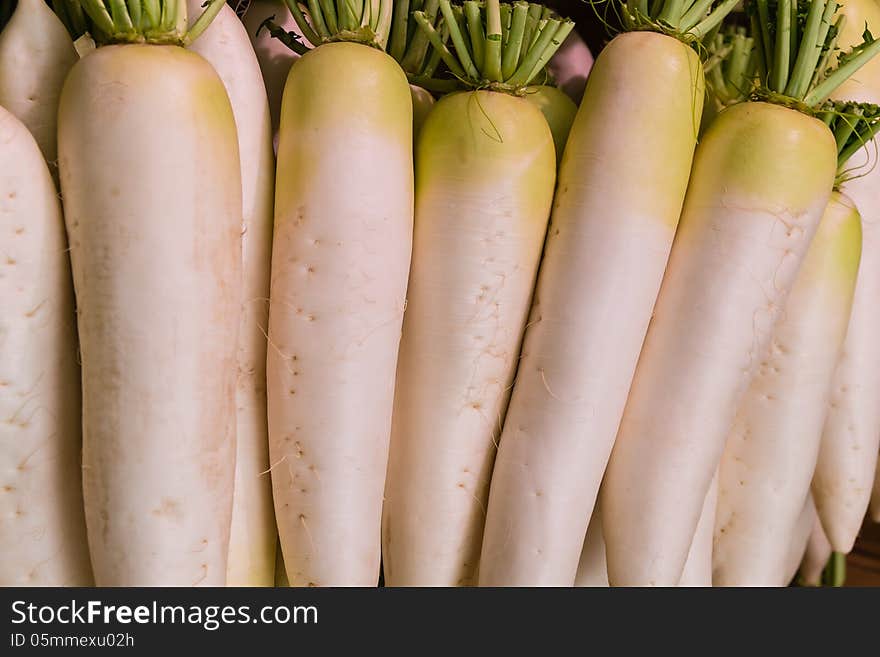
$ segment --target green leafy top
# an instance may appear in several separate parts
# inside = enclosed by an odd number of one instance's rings
[[[819,118],[825,122],[834,135],[837,146],[838,164],[836,186],[864,174],[860,167],[853,167],[850,162],[851,157],[860,150],[871,146],[874,137],[880,129],[880,107],[874,104],[845,101],[828,101],[823,106]]]
[[[285,0],[294,18],[299,32],[285,30],[270,17],[260,26],[300,55],[323,43],[338,41],[353,41],[385,50],[398,61],[411,79],[430,78],[435,72],[440,62],[440,53],[431,51],[428,37],[418,28],[411,11],[421,11],[437,24],[443,43],[450,34],[438,14],[439,0],[308,0],[308,7],[303,7],[294,0]]]
[[[688,43],[697,42],[718,27],[727,15],[739,4],[740,0],[607,0],[619,18],[624,31],[654,31],[669,35]],[[591,0],[598,5],[600,0]]]
[[[208,26],[223,6],[225,0],[206,0],[205,9],[192,26],[188,29],[186,0],[52,0],[53,9],[65,24],[72,35],[76,38],[88,32],[98,45],[122,43],[143,43],[187,45],[197,38]]]
[[[827,99],[841,84],[880,51],[880,45],[866,29],[863,42],[848,52],[840,55],[835,66],[831,65],[845,16],[835,17],[839,5],[836,0],[748,0],[746,5],[756,45],[759,86],[752,94],[754,99],[777,103],[811,114],[819,112]]]
[[[708,55],[704,65],[707,88],[719,107],[722,108],[747,99],[751,93],[756,82],[757,57],[754,39],[747,35],[746,28],[731,26],[714,30],[702,41]]]
[[[520,1],[509,4],[493,0],[482,2],[466,0],[461,7],[452,5],[450,0],[438,0],[442,29],[448,30],[451,49],[447,46],[429,14],[423,11],[414,12],[413,17],[447,68],[447,77],[436,79],[420,79],[419,83],[429,89],[442,90],[487,88],[516,94],[523,93],[525,87],[539,79],[550,59],[574,27],[574,23],[557,15],[542,5]]]

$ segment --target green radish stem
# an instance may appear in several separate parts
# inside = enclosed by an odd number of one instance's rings
[[[452,91],[451,85],[429,84],[441,60],[441,53],[432,47],[432,41],[426,32],[417,28],[418,23],[411,17],[411,8],[418,5],[421,19],[433,27],[433,36],[438,44],[444,44],[450,33],[449,24],[463,18],[462,10],[455,8],[459,17],[446,18],[439,13],[439,0],[411,1],[373,0],[369,2],[353,3],[349,0],[309,0],[307,8],[295,0],[284,0],[291,13],[299,32],[285,30],[270,16],[260,25],[259,30],[265,29],[297,54],[303,55],[315,46],[332,41],[352,41],[384,50],[399,63],[413,84],[438,91]]]
[[[425,83],[434,86],[444,84],[464,89],[488,88],[492,90],[522,93],[526,86],[536,81],[553,55],[574,27],[573,21],[559,17],[538,5],[515,1],[512,5],[502,4],[496,0],[488,0],[483,7],[475,2],[465,2],[466,29],[462,29],[455,13],[457,8],[448,0],[439,0],[440,13],[448,29],[451,48],[443,42],[442,35],[425,12],[417,11],[412,16],[448,69],[454,80],[438,79]]]
[[[833,69],[829,67],[844,18],[834,19],[840,4],[835,0],[752,0],[745,5],[751,19],[754,38],[758,41],[759,65],[762,87],[757,93],[759,99],[796,108],[809,113],[814,111],[846,80],[880,51],[880,42],[874,40],[869,31],[865,30],[864,41],[839,57]]]
[[[208,26],[224,5],[224,0],[207,0],[202,14],[188,28],[186,0],[77,0],[64,3],[64,16],[67,20],[68,28],[75,34],[77,29],[85,27],[84,22],[88,18],[90,35],[101,45],[120,43],[144,43],[178,45],[187,45],[196,39]],[[82,14],[76,11],[81,8]]]
[[[836,188],[859,175],[859,170],[846,168],[848,161],[859,149],[872,147],[872,140],[880,129],[880,107],[870,103],[860,103],[841,101],[829,102],[823,106],[820,117],[834,134],[838,153],[838,169],[836,183]]]
[[[626,2],[619,2],[621,17],[625,31],[654,31],[670,35],[687,42],[701,39],[719,26],[724,18],[734,9],[740,0],[723,0],[717,4],[712,0],[654,0],[650,4],[645,0],[630,0]]]

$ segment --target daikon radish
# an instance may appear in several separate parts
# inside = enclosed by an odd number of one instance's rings
[[[712,587],[713,536],[716,514],[716,507],[718,499],[718,473],[713,479],[704,501],[697,526],[692,540],[679,582],[679,586],[686,587]]]
[[[447,586],[476,584],[486,500],[496,443],[516,364],[551,206],[556,170],[553,138],[546,120],[537,108],[517,95],[539,73],[573,23],[549,15],[540,37],[525,39],[527,3],[513,4],[513,27],[508,43],[535,43],[531,49],[507,50],[501,43],[501,3],[465,2],[468,30],[460,30],[449,0],[440,0],[441,13],[450,29],[455,56],[440,43],[438,34],[421,11],[413,15],[437,46],[450,70],[462,84],[482,90],[451,93],[438,101],[425,122],[416,149],[416,212],[412,267],[399,364],[383,522],[384,579],[389,586]],[[479,65],[468,56],[475,51],[484,53]]]
[[[785,567],[791,540],[815,470],[832,377],[847,329],[861,250],[861,224],[857,209],[846,196],[833,193],[784,308],[774,328],[772,342],[763,355],[748,390],[740,406],[722,458],[719,501],[715,541],[714,580],[718,586],[782,586],[789,583]],[[841,117],[848,122],[855,117]]]
[[[92,581],[84,519],[80,457],[81,445],[80,384],[71,275],[63,220],[55,187],[39,147],[23,123],[0,106],[0,242],[3,246],[0,270],[0,473],[0,586],[90,586]]]
[[[238,329],[241,322],[241,175],[234,117],[222,81],[203,57],[184,49],[207,25],[224,3],[214,0],[188,33],[186,3],[172,0],[142,6],[139,0],[115,3],[112,18],[104,2],[84,4],[100,47],[76,63],[63,88],[59,113],[59,165],[76,294],[83,381],[83,469],[86,522],[96,582],[99,586],[220,585],[225,584],[234,481]],[[135,34],[143,43],[129,44]]]
[[[855,203],[862,217],[863,250],[851,319],[841,358],[833,382],[830,402],[812,489],[818,513],[831,546],[836,552],[848,553],[852,548],[869,503],[880,441],[880,344],[877,337],[880,332],[880,308],[877,303],[880,293],[880,169],[877,165],[877,140],[856,155],[849,165],[862,175],[845,183],[842,189]],[[837,41],[842,48],[848,48],[859,41],[866,25],[871,30],[880,30],[880,7],[873,0],[845,0],[841,12],[847,19]],[[874,60],[858,72],[835,93],[835,97],[880,104],[880,60]]]
[[[697,53],[676,37],[649,31],[649,17],[632,15],[620,4],[632,30],[616,37],[600,54],[592,70],[562,158],[553,212],[516,380],[493,475],[482,553],[480,585],[573,585],[588,523],[617,429],[673,239],[690,172],[704,94],[701,64]],[[684,39],[707,28],[733,6],[728,2],[703,21],[680,21],[679,36]],[[670,10],[682,11],[682,3],[666,2]]]
[[[880,523],[880,463],[876,469],[869,510],[869,514],[872,520],[876,523]]]
[[[705,133],[696,154],[679,227],[603,485],[603,521],[611,585],[673,585],[678,583],[711,482],[740,401],[770,341],[774,321],[786,298],[831,194],[837,155],[833,134],[823,122],[793,107],[803,107],[812,114],[847,76],[880,50],[880,42],[871,43],[842,67],[823,77],[819,60],[836,3],[812,0],[803,25],[798,25],[799,42],[783,29],[779,39],[774,25],[763,45],[759,79],[769,86],[752,93],[765,100],[740,103],[721,112]],[[778,17],[790,17],[791,9],[779,8]]]
[[[389,0],[380,0],[377,14],[371,13],[371,3],[359,2],[354,15],[338,4],[336,31],[331,32],[319,5],[312,4],[306,13],[291,1],[299,32],[317,46],[294,64],[285,88],[278,151],[268,353],[269,436],[275,508],[286,570],[291,585],[377,585],[380,563],[380,527],[397,359],[410,261],[413,207],[412,101],[405,73],[382,49],[387,42],[392,8]],[[363,21],[367,23],[356,33],[375,46],[342,40]]]
[[[578,587],[609,587],[607,570],[604,537],[602,533],[601,508],[598,502],[594,507],[585,538],[574,585]]]
[[[277,532],[275,524],[269,468],[266,390],[266,367],[269,283],[274,193],[274,159],[271,123],[264,85],[259,66],[244,28],[230,6],[224,6],[202,36],[189,48],[210,62],[223,82],[230,100],[237,129],[241,171],[243,209],[241,223],[242,288],[236,393],[236,467],[227,579],[227,586],[273,586],[275,575]],[[196,15],[204,0],[188,0],[188,11]]]
[[[36,139],[53,172],[57,171],[57,118],[59,97],[65,77],[78,58],[72,41],[64,25],[43,0],[19,0],[8,26],[0,33],[0,104],[21,120]]]
[[[789,546],[784,573],[782,579],[789,584],[796,576],[806,552],[809,539],[818,520],[812,496],[808,495],[799,515],[793,532],[789,538]]]
[[[390,31],[386,39],[375,45],[383,48],[400,64],[409,79],[418,84],[410,84],[413,109],[413,132],[415,141],[427,115],[434,104],[434,98],[430,91],[420,86],[425,80],[429,80],[440,62],[439,53],[434,52],[429,56],[428,40],[416,28],[414,22],[410,20],[409,0],[397,0],[390,9],[391,14],[383,17],[383,21],[391,21],[391,25],[384,24],[383,29]],[[270,16],[262,22],[260,29],[286,45],[292,51],[300,55],[305,53],[310,46],[310,42],[295,31],[287,30]],[[432,22],[437,18],[438,0],[428,0],[424,7]],[[444,42],[448,36],[448,30],[441,28],[440,40]],[[351,39],[356,42],[360,42],[360,36],[352,33]],[[315,34],[315,38],[321,39],[326,37]],[[324,25],[324,30],[329,30],[328,25]]]

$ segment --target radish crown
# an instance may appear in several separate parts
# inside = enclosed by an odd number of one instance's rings
[[[829,65],[836,50],[837,41],[845,16],[834,18],[839,5],[836,0],[748,0],[746,7],[749,13],[756,46],[758,71],[761,85],[752,95],[754,99],[785,105],[812,115],[821,111],[821,106],[840,85],[880,51],[880,42],[875,41],[867,28],[864,33],[864,41],[847,53],[840,55],[834,68]]]
[[[264,29],[297,53],[303,54],[316,45],[327,42],[346,40],[358,42],[385,50],[399,63],[412,81],[432,78],[441,60],[440,53],[431,50],[428,37],[418,29],[410,10],[421,10],[431,22],[437,24],[441,40],[444,44],[450,33],[439,14],[439,0],[368,0],[364,2],[360,0],[353,6],[350,1],[342,0],[336,5],[330,0],[309,1],[307,9],[297,5],[296,0],[284,0],[290,8],[300,33],[286,31],[270,17],[262,23],[258,31]],[[348,10],[344,16],[339,13],[344,8]]]
[[[687,43],[702,39],[719,26],[727,15],[739,4],[739,0],[614,0],[616,9],[626,31],[656,31],[675,37]]]
[[[452,5],[450,0],[438,0],[443,25],[448,30],[453,49],[447,47],[429,15],[423,11],[414,11],[413,17],[453,77],[443,80],[418,80],[426,88],[448,91],[452,88],[476,89],[484,88],[518,94],[543,73],[548,62],[574,27],[574,23],[557,15],[542,5],[520,1],[505,5],[496,0],[481,2],[466,0],[461,7]]]
[[[297,53],[303,54],[312,48],[328,42],[347,41],[361,43],[384,50],[387,48],[394,14],[394,0],[308,0],[302,3],[298,0],[284,0],[292,15],[300,33],[285,31],[270,19],[264,22],[262,26],[269,30],[271,35],[280,40]]]
[[[204,11],[188,29],[186,0],[53,0],[53,8],[66,24],[71,33],[78,36],[87,31],[98,45],[125,43],[141,43],[187,45],[197,38],[208,26],[223,6],[225,0],[206,0]]]

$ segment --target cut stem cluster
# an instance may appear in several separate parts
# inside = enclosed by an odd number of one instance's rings
[[[390,36],[394,11],[394,0],[307,0],[303,2],[296,0],[285,0],[297,26],[299,34],[283,32],[287,38],[275,33],[281,28],[269,22],[265,23],[271,34],[279,38],[294,51],[303,54],[311,48],[302,41],[303,37],[313,47],[332,41],[351,41],[364,43],[386,50]]]
[[[628,0],[621,2],[620,14],[626,31],[658,31],[689,42],[702,39],[713,30],[717,28],[728,14],[735,8],[740,0]]]
[[[756,57],[754,39],[746,34],[745,28],[732,28],[721,31],[716,31],[708,36],[704,43],[709,55],[704,66],[704,70],[709,88],[723,107],[747,99],[755,83],[757,61]]]
[[[876,42],[866,30],[864,42],[839,59],[836,67],[830,68],[837,46],[837,40],[845,20],[844,16],[835,17],[839,5],[837,0],[750,0],[747,4],[756,45],[758,71],[762,84],[763,99],[796,106],[808,110],[817,110],[838,86],[880,51],[880,42]]]
[[[186,0],[55,0],[52,4],[73,34],[88,31],[98,44],[123,43],[148,43],[186,45],[196,39],[208,26],[223,6],[225,0],[207,0],[204,11],[188,31],[187,26],[187,9]]]
[[[841,185],[844,181],[854,178],[853,169],[847,167],[849,159],[859,150],[868,147],[874,137],[880,129],[880,107],[874,104],[843,101],[826,103],[819,118],[825,122],[834,135],[837,146],[838,158],[837,186]]]
[[[574,22],[560,17],[544,6],[522,1],[511,4],[488,0],[484,3],[468,0],[461,6],[452,5],[451,0],[437,0],[442,20],[440,28],[435,27],[431,17],[424,11],[414,11],[413,17],[459,86],[465,88],[488,88],[515,93],[535,80],[544,70],[550,59],[574,27]],[[448,31],[452,50],[444,42],[442,32],[444,28]]]

